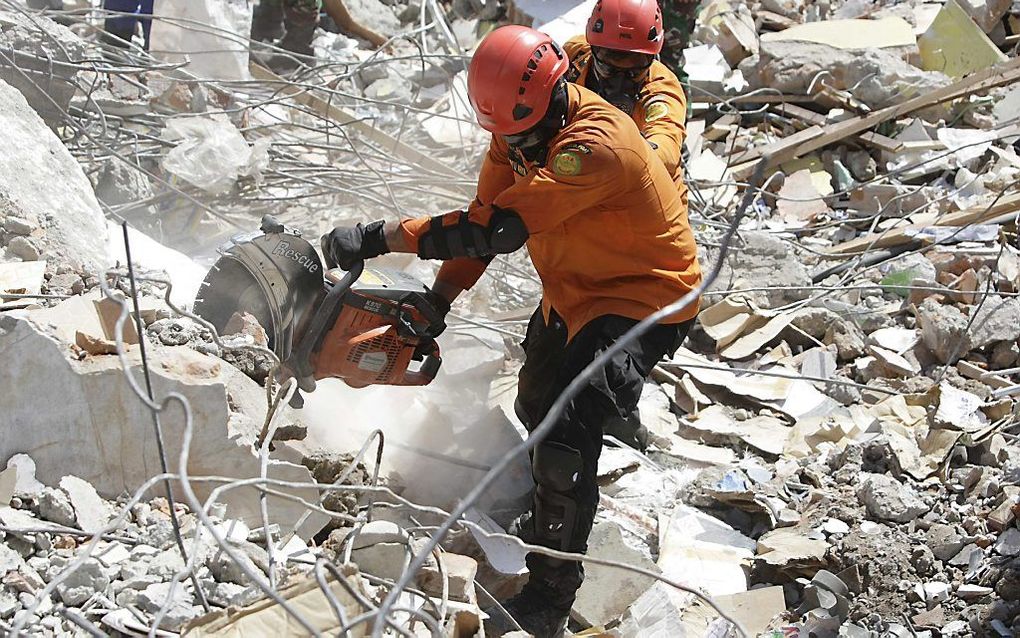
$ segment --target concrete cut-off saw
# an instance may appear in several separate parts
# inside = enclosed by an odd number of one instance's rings
[[[314,247],[297,232],[266,215],[258,231],[237,235],[219,248],[220,256],[202,283],[195,304],[195,312],[221,332],[236,311],[253,315],[266,331],[270,347],[283,363],[275,375],[278,382],[293,377],[302,391],[311,392],[318,380],[338,377],[354,388],[375,385],[425,386],[435,378],[441,364],[440,351],[434,337],[443,329],[443,317],[432,302],[432,292],[418,280],[400,271],[367,268],[359,261],[349,271],[326,269]]]

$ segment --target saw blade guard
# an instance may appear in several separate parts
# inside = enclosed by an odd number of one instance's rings
[[[235,312],[246,312],[255,316],[268,335],[270,347],[283,362],[289,358],[311,313],[324,293],[323,266],[313,246],[301,236],[299,231],[285,226],[266,215],[259,231],[236,235],[219,248],[220,256],[202,283],[195,304],[195,313],[208,321],[221,333]]]

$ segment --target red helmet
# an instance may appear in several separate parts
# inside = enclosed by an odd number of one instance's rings
[[[588,43],[594,47],[656,55],[661,51],[663,44],[663,26],[662,15],[657,0],[598,0],[587,25],[586,35]]]
[[[479,124],[485,129],[495,134],[511,135],[523,132],[535,125],[545,116],[556,83],[567,71],[569,63],[565,54],[548,35],[527,27],[510,25],[495,29],[480,43],[469,65],[467,82],[468,94]]]

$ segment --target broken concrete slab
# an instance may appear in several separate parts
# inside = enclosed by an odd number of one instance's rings
[[[74,527],[76,523],[74,509],[66,492],[55,488],[45,487],[38,493],[38,513],[42,518],[67,527]]]
[[[685,635],[685,627],[681,617],[686,616],[688,611],[682,601],[676,600],[681,595],[665,583],[657,582],[630,605],[620,623],[613,631],[622,638],[635,638],[654,637],[663,638]],[[516,638],[524,638],[530,634],[519,633]]]
[[[75,295],[52,307],[29,310],[29,318],[35,323],[52,328],[57,336],[67,343],[77,343],[80,339],[79,334],[90,340],[111,343],[116,339],[115,330],[121,307],[118,302],[106,297],[97,289],[83,295]],[[138,344],[138,338],[134,321],[129,319],[122,326],[123,339],[126,344]],[[146,313],[143,306],[142,313],[144,322]]]
[[[440,556],[442,563],[442,571],[438,565],[426,564],[418,574],[416,579],[419,587],[427,594],[440,597],[443,593],[443,573],[446,577],[448,585],[447,594],[454,600],[465,602],[476,602],[474,583],[478,568],[478,562],[470,557],[444,551]]]
[[[914,48],[916,42],[911,25],[900,17],[888,17],[876,20],[860,19],[825,20],[800,24],[781,31],[762,34],[761,41],[766,42],[798,41],[821,44],[839,49],[850,50],[904,47]]]
[[[1015,341],[1020,338],[1020,300],[1014,297],[1004,298],[997,295],[990,295],[984,298],[980,308],[976,308],[971,328],[971,333],[968,344],[970,348],[982,348],[997,342],[1010,341]]]
[[[925,536],[927,545],[938,560],[947,561],[957,555],[964,546],[963,536],[953,526],[940,523],[936,523],[930,527]]]
[[[405,570],[411,559],[411,554],[407,544],[399,542],[378,542],[351,550],[351,559],[361,571],[382,578],[397,580]]]
[[[757,286],[763,281],[768,281],[773,289],[769,291],[749,293],[760,307],[769,308],[805,298],[809,294],[807,289],[811,284],[811,276],[800,260],[796,258],[789,244],[767,233],[750,231],[740,234],[743,241],[741,251],[729,251],[719,276],[708,290],[728,290]],[[710,250],[706,263],[713,263],[716,251]]]
[[[952,80],[944,73],[925,71],[911,65],[900,56],[886,49],[867,49],[856,51],[845,51],[821,44],[798,42],[763,42],[759,56],[746,59],[739,67],[753,88],[767,87],[794,94],[806,94],[816,76],[823,72],[831,74],[826,81],[833,89],[845,91],[853,86],[853,97],[875,110],[901,103],[905,94],[922,94],[949,84]],[[935,120],[945,115],[945,109],[929,109],[921,112],[925,117]]]
[[[354,21],[368,29],[385,37],[391,36],[401,32],[402,28],[400,22],[393,9],[385,3],[378,0],[344,0],[344,4]]]
[[[659,516],[659,555],[657,563],[664,575],[699,588],[715,596],[742,592],[747,590],[747,578],[743,568],[752,558],[757,543],[725,523],[690,507],[682,505],[669,514],[664,513]]]
[[[792,575],[805,575],[815,573],[825,562],[824,556],[830,545],[825,540],[810,538],[804,531],[793,528],[780,528],[767,533],[758,539],[756,561],[764,564],[765,568]]]
[[[296,631],[294,618],[272,599],[261,599],[241,609],[222,610],[202,616],[189,623],[182,633],[199,638],[218,636],[285,636]],[[340,627],[340,622],[327,597],[314,578],[308,577],[281,589],[279,593],[288,603],[293,611],[300,614],[317,632],[325,633],[336,632]],[[332,578],[327,578],[330,590],[347,618],[352,618],[367,611],[349,591],[353,590],[363,599],[370,598],[364,582],[351,566],[341,566],[340,570],[346,586],[341,585]],[[355,629],[351,633],[357,635],[368,635],[368,628]]]
[[[731,3],[727,0],[712,0],[703,5],[698,14],[698,26],[694,35],[700,42],[710,42],[719,48],[730,66],[736,66],[741,60],[758,52],[759,44],[759,37],[755,27],[754,18],[748,6],[742,3]]]
[[[585,568],[585,580],[578,592],[570,615],[588,626],[602,626],[617,618],[656,581],[648,577],[606,566],[588,564]],[[588,540],[588,556],[620,561],[656,572],[660,569],[642,553],[628,546],[624,541],[618,525],[606,522],[595,525]],[[613,591],[613,596],[606,596],[606,591]]]
[[[13,235],[28,236],[40,228],[37,224],[29,220],[13,216],[8,216],[3,222],[2,226],[5,231]]]
[[[692,428],[709,436],[717,436],[741,440],[752,447],[768,454],[780,455],[783,451],[791,429],[783,422],[775,417],[760,416],[738,421],[732,418],[722,406],[714,405],[704,409],[697,417],[689,422]]]
[[[1016,556],[1020,555],[1020,529],[1014,527],[1008,529],[999,536],[993,548],[996,553],[1003,556]]]
[[[61,263],[78,264],[90,271],[97,271],[108,264],[106,249],[106,222],[91,185],[80,166],[68,150],[28,104],[22,94],[4,82],[0,80],[0,130],[5,131],[5,152],[0,155],[0,207],[13,211],[20,217],[46,221],[44,245],[47,257],[60,259]]]
[[[0,49],[6,52],[0,60],[0,83],[6,82],[18,90],[32,107],[53,127],[63,123],[67,109],[76,90],[76,82],[79,70],[78,63],[89,56],[88,44],[68,28],[44,16],[13,10],[10,6],[0,10]]]
[[[903,523],[908,522],[924,513],[929,509],[914,489],[887,475],[870,473],[863,473],[857,493],[861,501],[867,508],[869,514],[880,520]]]
[[[757,587],[746,592],[721,596],[716,599],[720,607],[734,619],[741,623],[742,627],[753,635],[761,635],[769,628],[776,617],[785,612],[786,605],[783,586],[773,586],[769,587]]]
[[[35,295],[40,294],[47,262],[40,260],[28,261],[5,263],[0,263],[0,295],[5,293],[25,295]],[[0,296],[0,308],[7,305],[7,299]],[[18,302],[12,300],[12,304]]]
[[[955,78],[959,78],[992,65],[1003,62],[1008,59],[994,44],[955,0],[948,0],[929,28],[917,41],[921,59],[921,67],[928,71],[938,71]]]
[[[151,614],[157,614],[164,606],[168,609],[160,626],[167,630],[175,631],[181,628],[185,623],[202,615],[202,607],[191,604],[191,597],[186,590],[186,586],[182,583],[157,583],[147,587],[138,594],[136,601],[139,608]]]
[[[60,488],[67,494],[75,513],[75,519],[78,527],[85,531],[95,532],[103,529],[113,517],[113,513],[108,506],[100,497],[93,486],[82,479],[72,475],[61,477]]]
[[[17,482],[17,467],[10,467],[0,472],[0,507],[8,507],[14,495]]]
[[[110,579],[105,572],[101,563],[93,558],[88,558],[76,569],[69,574],[57,587],[57,592],[63,602],[70,607],[79,607],[96,593],[104,593],[110,583]]]
[[[0,315],[0,349],[6,352],[10,364],[0,369],[0,385],[10,390],[0,395],[0,428],[16,428],[23,435],[0,439],[0,460],[25,451],[36,461],[39,479],[54,484],[69,471],[91,483],[101,495],[112,496],[133,491],[151,476],[161,473],[152,428],[152,414],[125,382],[118,357],[106,356],[75,360],[68,345],[24,319]],[[253,447],[262,425],[266,409],[265,391],[232,366],[184,347],[149,349],[149,360],[154,391],[158,398],[175,391],[188,398],[191,405],[193,440],[188,468],[191,475],[213,475],[247,478],[259,475],[259,461]],[[241,489],[225,493],[222,498],[233,517],[255,524],[260,518],[257,491]],[[180,411],[171,409],[161,415],[170,468],[176,467],[184,424]],[[290,526],[301,517],[305,507],[280,499],[269,497],[270,519]],[[310,471],[295,463],[270,460],[269,477],[311,483]],[[136,352],[128,355],[132,374],[140,375],[140,361]],[[62,387],[62,400],[54,403],[48,394],[50,387]],[[193,485],[200,499],[208,495],[211,485],[198,483]],[[312,489],[296,491],[304,498],[317,502],[317,491]],[[322,525],[318,516],[310,525]],[[48,384],[38,384],[37,379],[48,379]]]
[[[795,227],[806,225],[820,215],[824,214],[830,210],[813,181],[811,171],[807,169],[801,169],[788,176],[779,191],[777,198],[777,209],[787,223]]]
[[[967,354],[970,349],[966,344],[970,339],[967,316],[954,306],[942,304],[930,297],[914,308],[924,345],[943,363],[953,363]]]

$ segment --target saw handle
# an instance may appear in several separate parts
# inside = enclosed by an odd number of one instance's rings
[[[364,268],[364,260],[359,260],[353,264],[341,280],[333,285],[313,316],[309,327],[305,332],[306,338],[302,339],[287,363],[297,381],[299,388],[307,392],[313,391],[315,387],[314,370],[311,363],[311,355],[318,346],[322,338],[328,331],[339,312],[343,296],[361,275]]]
[[[423,354],[423,360],[416,370],[406,370],[401,385],[405,385],[420,386],[427,385],[434,380],[441,366],[442,361],[438,344],[434,340],[430,340],[427,346],[423,343],[421,347],[427,347],[428,351]]]

